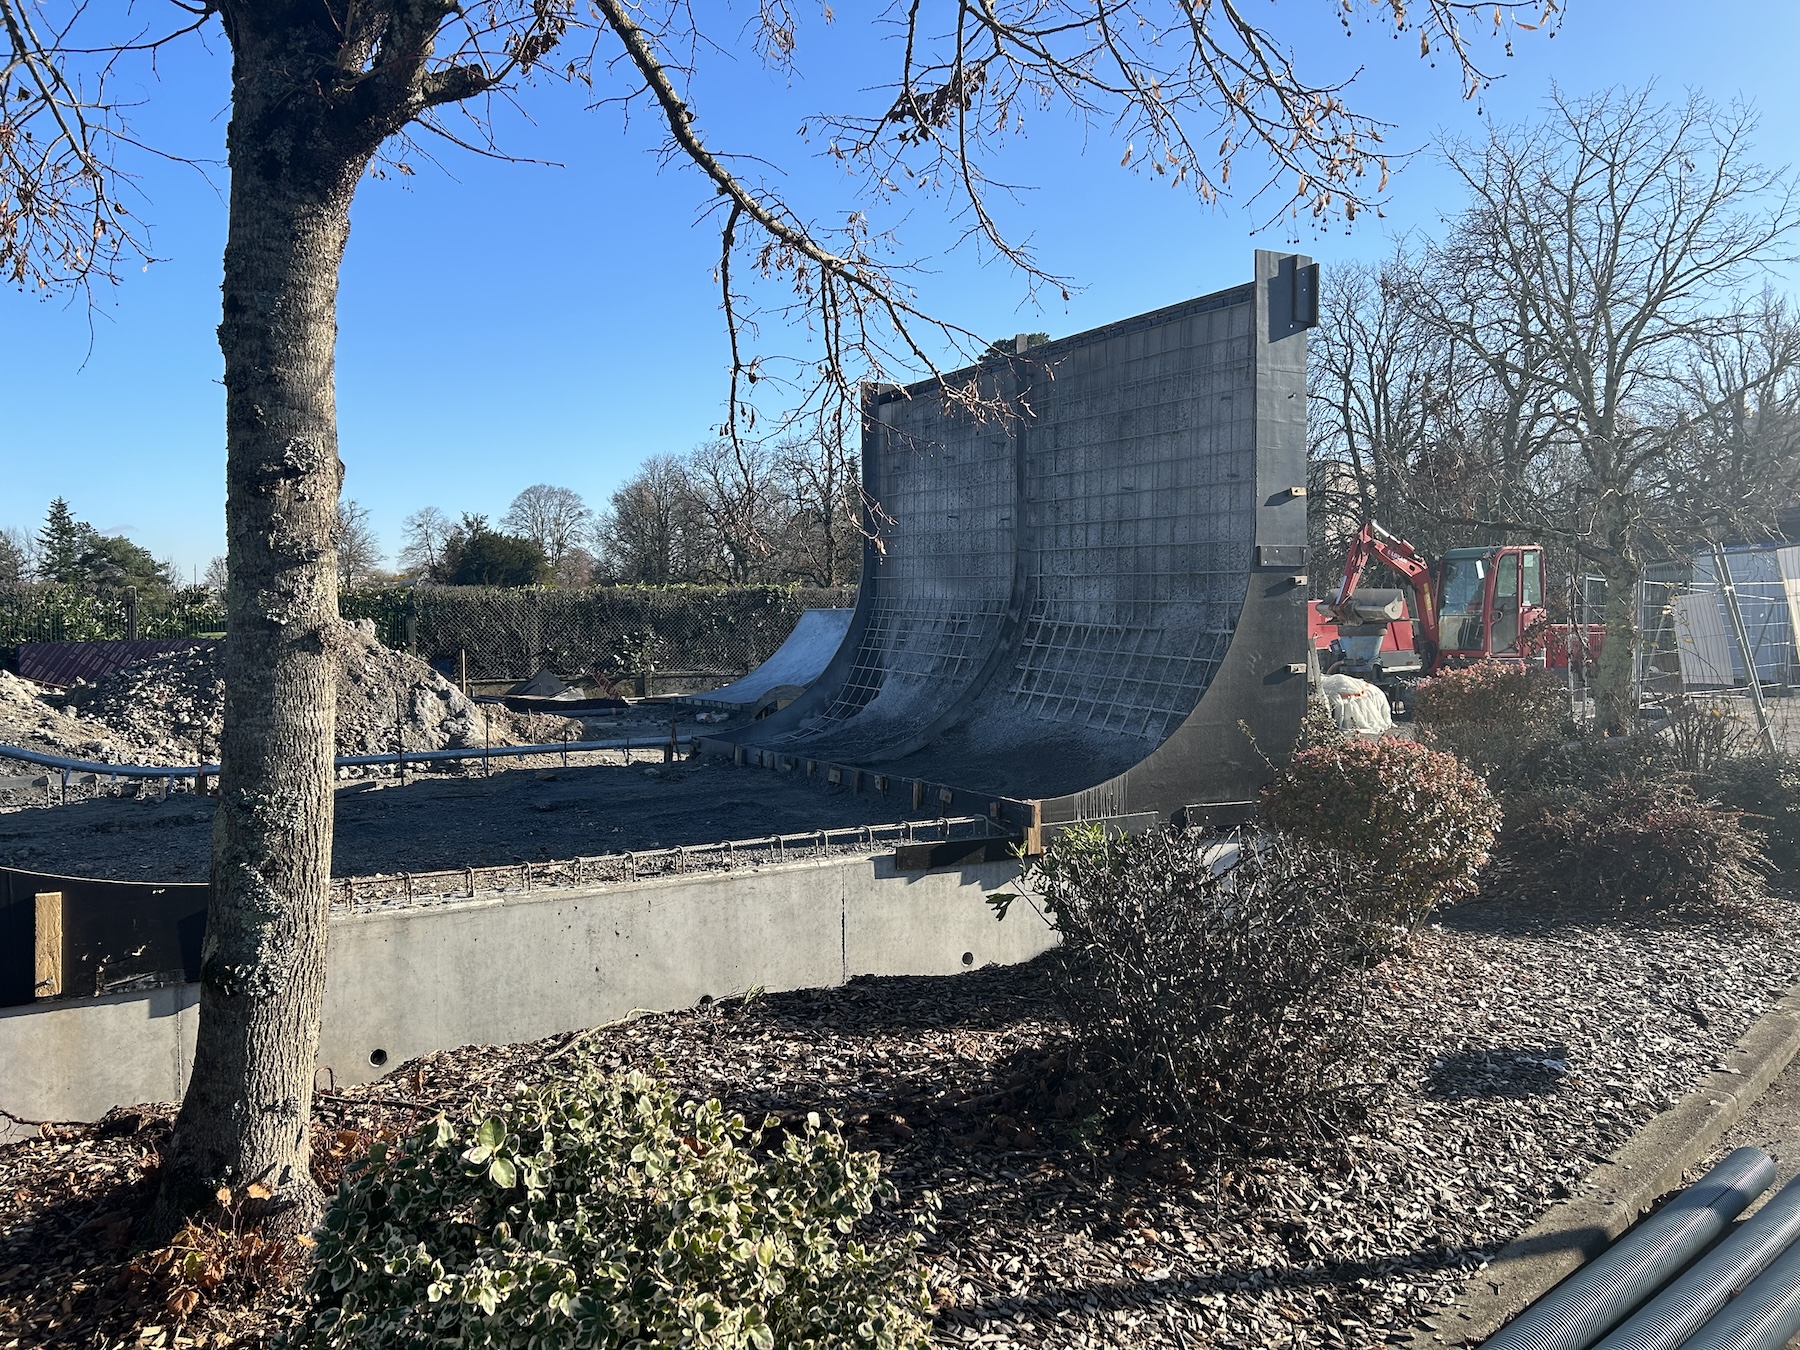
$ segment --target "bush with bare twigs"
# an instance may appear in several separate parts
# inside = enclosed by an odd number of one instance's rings
[[[1253,1149],[1332,1132],[1357,1118],[1363,1105],[1358,1072],[1364,1062],[1363,971],[1373,958],[1366,922],[1341,897],[1345,860],[1277,837],[1221,836],[1161,828],[1139,837],[1110,834],[1097,824],[1067,828],[1025,870],[1018,893],[1000,892],[989,899],[1001,914],[1026,894],[1061,936],[1053,961],[1059,1000],[1071,1022],[1078,1065],[1093,1103],[1110,1103],[1115,1125],[1154,1120],[1179,1128],[1204,1145]]]

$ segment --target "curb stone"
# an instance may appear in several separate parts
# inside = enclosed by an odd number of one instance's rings
[[[1441,1350],[1483,1342],[1519,1311],[1601,1251],[1650,1208],[1657,1199],[1680,1185],[1684,1173],[1707,1155],[1800,1052],[1800,983],[1795,984],[1743,1034],[1715,1069],[1677,1103],[1649,1120],[1610,1158],[1594,1167],[1575,1196],[1559,1202],[1473,1274],[1456,1296],[1422,1318],[1422,1328],[1401,1344],[1408,1350]]]

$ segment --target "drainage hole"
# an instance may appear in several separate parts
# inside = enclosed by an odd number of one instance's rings
[[[377,1067],[384,1066],[388,1060],[388,1052],[382,1048],[375,1048],[369,1055],[370,1064]],[[965,964],[969,958],[965,956]]]
[[[965,966],[972,966],[975,958],[973,952],[963,952],[961,959],[961,963]]]

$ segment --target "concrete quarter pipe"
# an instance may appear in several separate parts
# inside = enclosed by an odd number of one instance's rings
[[[850,790],[913,783],[913,803],[965,810],[979,804],[996,820],[1021,828],[1086,819],[1227,819],[1245,814],[1269,768],[1291,748],[1306,702],[1306,330],[1317,322],[1318,270],[1306,257],[1257,251],[1254,282],[1040,346],[996,356],[948,378],[987,382],[1012,415],[980,422],[946,406],[934,382],[870,393],[865,411],[863,479],[873,503],[859,597],[842,644],[815,684],[780,713],[703,743],[703,749],[776,769],[819,772]]]

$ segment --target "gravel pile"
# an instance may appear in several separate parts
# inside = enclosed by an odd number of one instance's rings
[[[0,686],[0,741],[117,762],[186,764],[217,756],[225,702],[218,645],[202,642],[189,650],[167,654],[56,696],[8,675],[10,686]],[[348,628],[338,691],[337,754],[346,755],[391,753],[396,747],[395,724],[401,721],[407,750],[466,748],[483,744],[485,711],[425,663],[379,644],[369,621]],[[487,733],[495,745],[526,744],[581,737],[581,723],[563,717],[515,713],[494,705],[486,708]],[[13,738],[39,726],[64,731],[55,747]],[[56,720],[73,714],[68,725]]]
[[[111,760],[130,757],[132,749],[106,724],[82,716],[47,689],[0,669],[0,744],[14,745],[44,753],[79,758]],[[44,769],[25,762],[0,758],[0,778],[43,776]],[[23,785],[0,785],[0,802],[22,790]]]
[[[1800,967],[1785,911],[1758,928],[1556,922],[1483,903],[1422,934],[1416,953],[1383,966],[1381,1094],[1366,1133],[1299,1156],[1217,1160],[1185,1154],[1158,1137],[1085,1144],[1048,1094],[1067,1046],[1042,963],[944,978],[860,979],[843,988],[731,1000],[519,1047],[473,1047],[427,1056],[370,1085],[320,1095],[319,1161],[329,1172],[374,1129],[405,1126],[558,1069],[577,1052],[612,1068],[664,1066],[679,1086],[754,1114],[835,1113],[857,1147],[879,1149],[909,1208],[934,1191],[943,1210],[927,1255],[940,1344],[1064,1346],[1366,1346],[1404,1339],[1464,1278],[1655,1112],[1678,1098],[1783,990]],[[0,1340],[53,1308],[56,1291],[38,1276],[53,1262],[99,1289],[120,1264],[159,1126],[131,1137],[87,1128],[0,1150],[0,1190],[20,1199],[1,1227]],[[161,1312],[108,1297],[83,1312],[86,1334],[130,1341]],[[220,1309],[235,1335],[273,1335],[280,1298],[270,1294],[258,1319]],[[184,1332],[199,1341],[204,1317]]]

